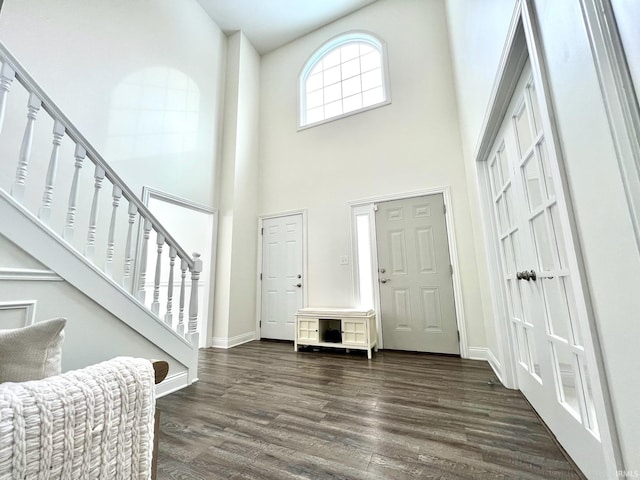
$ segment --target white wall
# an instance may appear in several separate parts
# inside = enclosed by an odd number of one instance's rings
[[[640,413],[637,408],[637,400],[640,396],[640,383],[629,375],[640,367],[637,340],[640,336],[640,325],[637,320],[640,309],[640,280],[637,275],[640,268],[640,257],[634,242],[633,232],[595,69],[578,2],[559,2],[552,0],[536,0],[535,5],[537,19],[540,25],[545,57],[564,161],[568,176],[569,194],[572,200],[585,266],[587,287],[593,302],[596,335],[602,346],[606,374],[611,392],[613,411],[621,441],[626,468],[638,471],[640,467]],[[488,99],[492,83],[486,80],[496,75],[497,63],[514,2],[505,0],[486,1],[481,4],[472,0],[449,0],[447,4],[455,64],[461,120],[464,132],[465,161],[470,173],[474,168],[472,154],[485,111],[480,107],[482,100],[469,103],[469,99]],[[485,250],[479,245],[477,256],[485,256]],[[485,62],[478,60],[479,51],[484,51]]]
[[[438,0],[381,0],[266,55],[262,58],[260,157],[260,189],[259,214],[268,214],[308,208],[308,277],[306,281],[310,306],[351,306],[353,302],[352,265],[340,265],[340,256],[350,255],[349,201],[378,196],[413,191],[450,184],[453,201],[453,214],[457,236],[469,346],[485,348],[485,337],[472,230],[460,140],[451,62],[449,52],[444,3]],[[332,37],[353,29],[368,30],[387,42],[392,104],[297,132],[298,74],[313,52]]]
[[[242,32],[235,32],[228,41],[223,147],[221,177],[220,216],[213,342],[215,346],[227,346],[254,338],[256,325],[255,319],[257,236],[258,153],[260,57]]]

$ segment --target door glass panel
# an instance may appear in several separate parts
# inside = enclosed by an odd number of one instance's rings
[[[587,426],[597,437],[599,432],[593,396],[592,384],[589,371],[586,360],[583,356],[579,356],[578,358],[581,368],[583,379],[586,406],[587,422]]]
[[[522,299],[518,281],[513,279],[507,281],[510,295],[511,312],[513,317],[517,319],[522,320],[523,316],[522,305]]]
[[[579,404],[578,388],[580,388],[579,378],[576,374],[577,359],[564,345],[551,344],[555,366],[556,381],[558,388],[558,400],[576,419],[581,420]]]
[[[498,211],[499,226],[499,232],[502,233],[506,231],[508,227],[508,223],[506,209],[506,205],[502,194],[498,199],[496,203],[496,207]]]
[[[532,212],[539,208],[542,204],[543,200],[543,186],[538,161],[536,155],[531,155],[526,161],[523,167],[524,182],[528,199],[529,211]]]
[[[510,236],[506,236],[502,241],[502,247],[504,259],[504,266],[506,275],[512,275],[515,271],[514,255]]]
[[[554,266],[554,252],[550,243],[549,231],[545,213],[544,211],[532,218],[531,222],[538,261],[538,267],[540,271],[546,271],[553,270]]]
[[[493,195],[495,196],[501,191],[502,183],[500,176],[498,160],[496,157],[490,167]]]
[[[569,342],[573,342],[573,338],[571,326],[571,317],[565,285],[565,278],[561,277],[553,278],[542,278],[541,282],[543,286],[549,331],[554,335],[563,339]]]
[[[534,129],[536,133],[540,132],[542,129],[540,110],[535,86],[533,83],[530,83],[527,88],[529,95],[529,101],[532,106],[532,110],[534,123]]]
[[[520,111],[516,114],[515,119],[516,133],[519,147],[520,157],[524,157],[526,151],[530,148],[532,141],[532,137],[529,116],[528,109],[526,103],[523,103]]]
[[[502,181],[500,185],[504,185],[510,178],[508,158],[506,153],[504,143],[498,151],[497,154],[500,171]]]
[[[514,330],[516,338],[516,342],[518,351],[518,360],[522,365],[527,366],[527,360],[526,347],[524,341],[522,329],[521,325],[517,323],[514,323]]]
[[[538,145],[538,153],[540,157],[541,161],[546,190],[548,198],[553,198],[555,195],[555,191],[552,178],[547,149],[546,143],[543,138]]]
[[[535,341],[534,334],[531,328],[525,328],[524,332],[525,332],[528,348],[529,356],[529,371],[541,384],[542,382],[540,370],[540,365],[538,361],[536,348],[535,347]]]
[[[566,249],[560,223],[557,204],[554,203],[549,209],[549,212],[553,230],[552,232],[552,236],[555,241],[556,252],[556,260],[558,268],[568,268]]]
[[[504,191],[503,194],[505,204],[506,216],[506,226],[505,230],[510,229],[514,226],[515,222],[513,203],[512,200],[512,192],[510,184]]]

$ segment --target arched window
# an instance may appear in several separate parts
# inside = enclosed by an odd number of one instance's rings
[[[385,46],[382,41],[372,34],[363,32],[352,32],[338,36],[326,43],[311,56],[300,75],[300,127],[305,127],[390,103],[387,75]]]

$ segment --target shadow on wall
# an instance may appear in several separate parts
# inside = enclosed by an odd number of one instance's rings
[[[200,89],[192,79],[180,71],[172,68],[156,66],[144,69],[133,73],[120,82],[112,94],[106,148],[109,158],[115,159],[136,158],[159,155],[187,153],[196,150],[197,142],[199,115]]]

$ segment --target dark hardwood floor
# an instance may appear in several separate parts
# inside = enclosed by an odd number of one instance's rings
[[[370,362],[365,353],[328,350],[293,352],[292,343],[264,342],[249,343],[229,350],[208,349],[201,351],[199,382],[157,401],[162,415],[157,479],[413,479],[580,479],[519,392],[488,384],[494,373],[486,363],[444,356],[387,351],[379,351]]]

